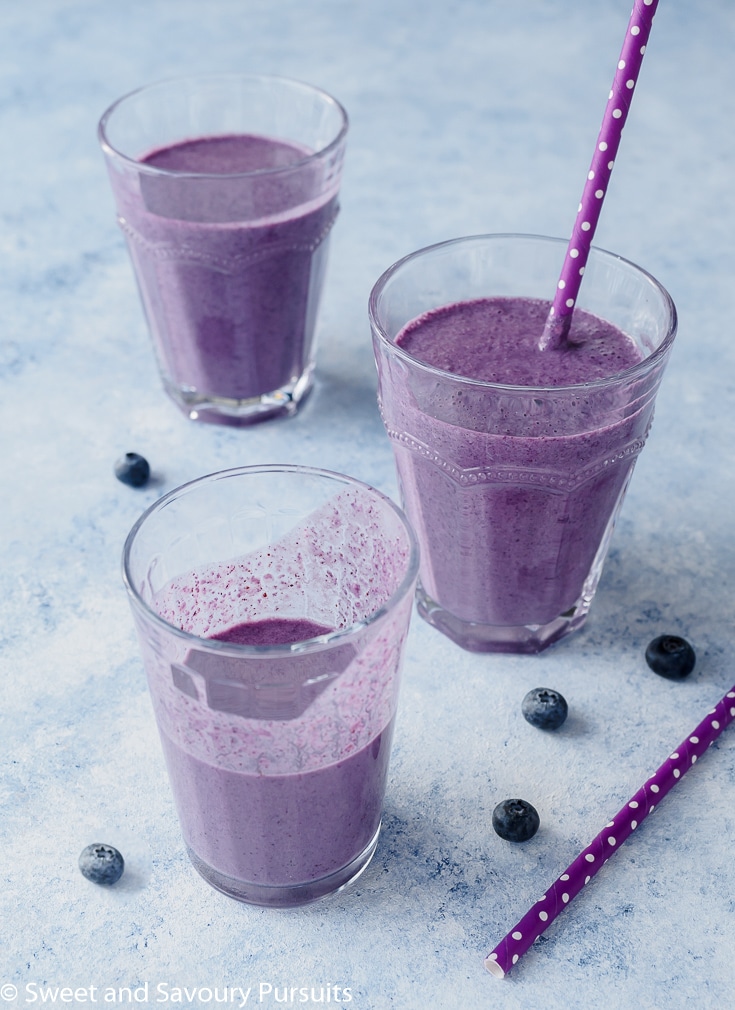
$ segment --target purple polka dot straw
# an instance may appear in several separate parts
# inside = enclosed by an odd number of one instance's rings
[[[540,344],[541,349],[559,348],[566,341],[575,305],[593,238],[607,190],[617,152],[647,45],[658,0],[634,0],[634,4],[584,189],[553,302]]]
[[[603,866],[606,862],[735,718],[735,684],[691,733],[548,889],[544,895],[486,957],[483,963],[490,973],[500,978],[506,975],[535,941]]]

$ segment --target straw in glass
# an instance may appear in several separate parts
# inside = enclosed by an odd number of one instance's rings
[[[541,349],[558,349],[566,342],[578,293],[612,171],[646,48],[657,6],[659,0],[634,0],[634,4],[584,189],[554,298],[539,345]]]
[[[540,899],[486,957],[484,963],[489,972],[500,979],[507,974],[523,955],[617,850],[620,846],[686,773],[735,718],[735,685],[731,689],[593,840],[564,871]]]

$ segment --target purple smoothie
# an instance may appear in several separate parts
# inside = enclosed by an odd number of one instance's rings
[[[313,198],[317,188],[308,165],[295,170],[311,153],[303,147],[266,137],[238,134],[190,139],[147,153],[140,162],[159,172],[140,172],[140,186],[132,186],[125,176],[113,177],[120,222],[125,234],[165,385],[176,400],[190,405],[213,400],[242,401],[286,390],[281,399],[300,383],[309,383],[313,359],[313,336],[317,305],[326,264],[327,238],[338,211],[336,192]]]
[[[319,880],[349,865],[372,841],[379,827],[393,727],[391,723],[365,746],[339,760],[306,771],[271,775],[265,767],[257,771],[229,770],[196,756],[162,732],[163,749],[186,843],[194,858],[233,882],[244,881],[257,887],[304,885]],[[214,636],[217,640],[249,645],[264,645],[300,641],[330,632],[329,628],[299,619],[266,621],[242,624]],[[247,725],[234,728],[221,743],[235,750],[252,748]],[[308,767],[309,757],[305,749],[301,760]],[[216,731],[210,730],[210,740],[217,744]],[[312,751],[324,742],[312,739]]]
[[[429,610],[436,604],[464,623],[517,629],[547,625],[572,612],[592,591],[590,580],[601,545],[611,533],[609,522],[619,505],[648,430],[653,408],[652,397],[632,398],[595,386],[595,381],[624,371],[642,360],[641,352],[628,336],[612,325],[577,309],[567,348],[540,352],[537,347],[550,304],[539,300],[499,297],[463,302],[439,308],[407,323],[394,342],[409,355],[446,372],[500,385],[489,394],[486,386],[439,381],[429,374],[423,386],[412,373],[390,362],[382,382],[391,392],[380,401],[385,423],[393,442],[403,501],[421,542],[420,605]],[[518,635],[508,634],[508,651],[525,651]],[[543,387],[578,387],[573,394],[545,392]],[[504,387],[533,387],[525,392]]]
[[[251,893],[256,889],[316,884],[348,867],[370,844],[379,830],[393,727],[389,726],[368,745],[347,758],[311,772],[276,775],[265,775],[228,771],[193,757],[162,733],[161,740],[185,842],[194,859],[223,877],[228,890],[244,881]]]
[[[164,577],[150,599],[151,609],[169,625],[196,637],[170,641],[149,631],[144,640],[151,693],[179,819],[192,862],[208,881],[231,895],[266,905],[298,904],[334,890],[366,866],[377,839],[397,700],[399,664],[412,603],[411,593],[375,620],[368,619],[390,600],[405,571],[410,543],[397,522],[392,530],[374,504],[347,489],[331,499],[267,547]],[[232,526],[245,520],[239,511]]]

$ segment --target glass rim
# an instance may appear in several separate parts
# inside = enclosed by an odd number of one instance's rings
[[[225,180],[267,177],[291,172],[318,159],[326,157],[344,141],[349,125],[348,115],[343,105],[327,91],[307,82],[281,75],[238,73],[234,72],[184,75],[164,79],[141,86],[121,96],[108,106],[98,121],[97,137],[104,154],[119,160],[145,174],[180,179],[214,179]],[[292,86],[319,96],[337,110],[341,126],[330,143],[287,165],[239,172],[217,173],[168,169],[146,164],[125,153],[112,143],[108,135],[108,123],[120,106],[143,93],[179,83],[215,81],[255,81],[269,82]]]
[[[260,464],[216,471],[185,482],[160,497],[139,516],[127,535],[122,551],[122,579],[129,599],[136,609],[157,626],[194,647],[234,657],[290,656],[322,651],[362,631],[376,623],[396,607],[411,591],[418,575],[419,561],[419,547],[416,535],[403,510],[385,494],[367,483],[336,471],[295,464]],[[274,473],[300,474],[306,476],[325,478],[347,487],[355,487],[366,491],[396,515],[406,535],[409,549],[406,569],[398,586],[387,600],[365,618],[346,627],[294,643],[263,645],[249,645],[221,641],[202,637],[180,628],[161,617],[148,603],[134,584],[131,571],[131,553],[137,535],[149,518],[163,509],[171,502],[195,491],[198,487],[215,481],[253,474]]]
[[[405,265],[424,256],[452,246],[473,243],[486,243],[490,240],[521,240],[547,243],[567,247],[568,239],[534,234],[509,232],[505,233],[483,233],[454,238],[429,245],[406,255],[387,268],[374,284],[368,300],[368,315],[372,331],[391,352],[410,366],[442,381],[451,380],[479,388],[496,390],[514,394],[567,394],[571,391],[604,389],[613,384],[628,381],[648,373],[668,354],[677,332],[678,318],[675,303],[667,290],[651,273],[625,257],[593,245],[590,249],[590,256],[622,263],[646,279],[661,298],[668,311],[669,325],[663,340],[649,355],[633,365],[610,376],[567,385],[551,386],[517,385],[473,378],[444,370],[420,360],[397,345],[387,332],[380,320],[378,308],[379,298],[389,282]]]

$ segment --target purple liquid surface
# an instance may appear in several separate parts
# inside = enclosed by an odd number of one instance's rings
[[[266,645],[280,645],[300,642],[329,633],[334,629],[303,619],[279,619],[271,618],[266,620],[243,622],[209,636],[214,640],[243,645],[261,646]]]
[[[395,342],[412,356],[454,374],[515,386],[580,387],[560,398],[533,390],[520,395],[468,385],[437,386],[435,381],[407,386],[399,370],[392,376],[390,398],[383,397],[384,419],[393,439],[402,497],[422,546],[421,584],[427,596],[464,622],[508,628],[548,625],[579,603],[612,517],[618,507],[652,418],[652,396],[638,402],[626,392],[605,394],[584,388],[584,383],[623,372],[643,357],[630,338],[615,327],[588,314],[576,312],[570,346],[559,351],[538,351],[538,343],[550,303],[527,299],[493,298],[445,306],[408,323]]]
[[[239,134],[192,139],[154,150],[141,159],[142,163],[167,171],[222,175],[241,173],[283,167],[295,164],[308,153],[298,146],[260,136]]]
[[[541,351],[538,345],[548,315],[549,303],[540,300],[513,298],[493,298],[463,302],[433,310],[408,324],[396,338],[396,343],[414,357],[450,373],[489,382],[537,387],[574,385],[608,377],[623,371],[641,360],[641,354],[632,341],[614,326],[578,309],[574,314],[567,346],[557,351]]]
[[[327,237],[337,212],[337,195],[313,197],[318,188],[309,168],[288,171],[311,152],[280,140],[250,135],[192,138],[148,153],[141,162],[166,174],[141,174],[139,189],[113,178],[119,212],[165,384],[190,396],[242,400],[261,396],[293,385],[311,364],[314,322],[326,263]],[[246,180],[232,173],[259,171],[257,177]]]

